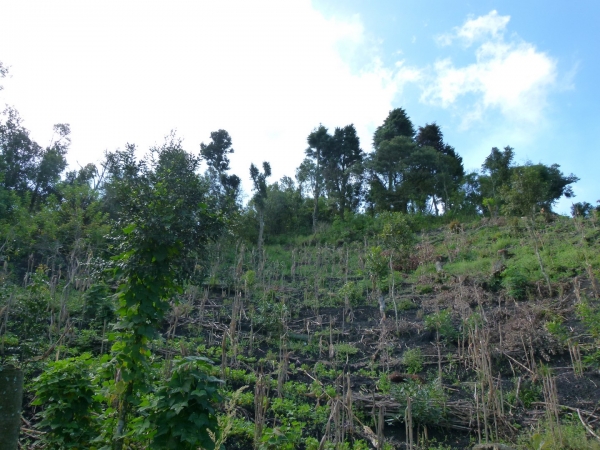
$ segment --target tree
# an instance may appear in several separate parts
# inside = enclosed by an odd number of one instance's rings
[[[123,447],[131,406],[139,402],[139,394],[147,389],[149,342],[156,337],[159,326],[169,306],[169,301],[174,293],[182,291],[183,282],[198,272],[204,258],[207,243],[216,239],[223,229],[217,215],[207,209],[207,188],[197,172],[201,160],[183,150],[180,140],[171,135],[162,147],[154,148],[146,159],[137,162],[133,154],[133,146],[109,158],[113,198],[120,203],[116,213],[115,248],[120,253],[115,259],[115,276],[121,282],[118,293],[119,309],[118,338],[113,348],[120,377],[117,388],[120,393],[118,423],[115,432],[114,449],[119,450]]]
[[[389,112],[382,125],[377,128],[374,134],[373,141],[374,152],[370,154],[365,164],[369,172],[369,180],[370,190],[366,198],[374,211],[397,211],[406,212],[409,202],[408,187],[405,182],[411,156],[416,150],[416,145],[413,138],[415,133],[414,127],[405,110],[400,107]]]
[[[404,184],[406,185],[405,190],[408,195],[408,204],[411,211],[424,213],[429,210],[430,201],[437,213],[437,205],[435,200],[436,186],[436,175],[438,172],[441,155],[432,147],[427,146],[421,147],[417,146],[410,156],[407,161],[407,167]]]
[[[419,128],[415,140],[418,147],[423,148],[428,147],[433,148],[437,152],[436,157],[435,166],[432,174],[434,191],[432,197],[432,202],[437,214],[438,208],[437,203],[440,199],[443,205],[444,212],[450,211],[453,206],[453,200],[456,196],[464,173],[462,158],[458,155],[453,147],[443,141],[443,134],[440,128],[436,123],[431,123]]]
[[[369,174],[369,180],[370,190],[368,194],[368,200],[374,211],[392,211],[407,212],[410,194],[406,180],[412,156],[417,149],[416,145],[412,139],[406,136],[397,136],[389,140],[380,142],[374,152],[370,154],[365,164]]]
[[[363,152],[360,147],[360,142],[353,124],[336,129],[330,143],[323,152],[323,175],[325,186],[330,197],[334,202],[338,214],[343,220],[345,209],[355,210],[358,205],[361,185]]]
[[[45,149],[30,138],[29,131],[23,126],[21,118],[16,110],[8,108],[3,113],[4,118],[0,123],[0,171],[4,173],[3,179],[0,180],[4,189],[12,190],[22,198],[26,195],[30,195],[29,202],[29,207],[32,211],[40,199],[56,192],[56,186],[60,180],[60,175],[67,166],[65,156],[70,144],[70,127],[66,124],[58,124],[54,126],[55,134],[58,138]]]
[[[9,71],[9,68],[4,65],[1,60],[0,62],[0,79],[4,78],[8,75]],[[1,84],[0,87],[0,91],[3,90],[3,86]]]
[[[479,182],[481,187],[482,200],[491,199],[486,202],[489,204],[493,204],[492,209],[492,214],[496,214],[498,208],[501,204],[502,199],[500,193],[503,187],[510,183],[511,173],[511,168],[513,167],[514,153],[514,149],[507,145],[502,152],[496,147],[492,148],[490,154],[485,160],[482,166],[482,174],[479,178]]]
[[[322,125],[311,132],[307,138],[307,142],[309,146],[305,151],[308,160],[312,162],[314,186],[313,196],[314,200],[313,217],[313,233],[316,232],[318,217],[318,211],[319,199],[321,192],[321,170],[322,158],[324,153],[327,153],[332,143],[332,138],[328,131],[328,129]],[[306,166],[308,167],[308,162]]]
[[[269,162],[263,162],[263,172],[261,173],[255,165],[251,163],[250,170],[250,175],[253,182],[253,189],[255,192],[253,199],[254,204],[257,210],[259,218],[259,226],[258,249],[259,253],[262,252],[264,224],[264,219],[265,205],[268,194],[266,179],[271,176],[271,168]]]
[[[226,130],[221,129],[215,132],[211,132],[211,142],[208,144],[200,143],[201,154],[208,166],[207,174],[216,197],[219,201],[219,207],[227,212],[233,208],[238,198],[241,181],[237,175],[227,173],[230,169],[230,162],[227,155],[234,153],[231,137]]]
[[[559,170],[560,166],[556,164],[549,166],[542,164],[528,164],[511,168],[510,184],[503,184],[499,192],[504,203],[503,208],[504,212],[511,215],[526,216],[533,218],[535,214],[542,209],[549,212],[553,204],[563,196],[570,198],[574,197],[571,185],[580,179],[574,175],[566,176]]]
[[[281,180],[268,186],[268,193],[265,208],[265,229],[268,236],[273,236],[303,232],[310,229],[310,216],[303,206],[303,200],[300,189],[296,185],[290,177],[284,176]]]
[[[403,108],[397,108],[389,112],[389,113],[383,124],[376,129],[373,140],[373,147],[377,150],[381,143],[385,141],[388,141],[398,136],[404,136],[412,139],[415,134],[414,126]]]

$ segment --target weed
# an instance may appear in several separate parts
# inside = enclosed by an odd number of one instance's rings
[[[340,343],[334,345],[336,355],[339,359],[344,360],[351,356],[352,356],[358,353],[358,348],[350,344],[344,343]]]
[[[417,285],[416,288],[417,293],[422,295],[429,294],[433,292],[433,287],[429,285]]]
[[[515,268],[508,268],[503,274],[503,279],[502,284],[506,290],[509,296],[516,300],[522,300],[527,297],[528,281],[527,277],[520,271]]]
[[[402,363],[406,368],[406,372],[410,374],[417,374],[423,370],[424,357],[420,348],[417,347],[412,349],[407,349],[403,354],[402,359]]]

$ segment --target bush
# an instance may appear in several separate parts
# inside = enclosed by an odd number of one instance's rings
[[[425,328],[430,331],[435,331],[438,335],[440,337],[447,342],[455,339],[457,335],[457,331],[453,324],[451,313],[447,309],[425,317]]]
[[[506,290],[509,296],[516,300],[522,300],[527,297],[528,281],[527,277],[518,270],[513,268],[514,269],[508,269],[504,272],[503,277],[502,285]]]
[[[148,423],[152,428],[156,429],[151,448],[164,449],[195,449],[200,446],[207,449],[214,449],[214,444],[209,435],[208,430],[216,430],[218,426],[214,405],[222,400],[218,390],[219,380],[209,374],[212,368],[212,362],[205,358],[189,356],[177,361],[171,379],[167,385],[160,388],[152,402]]]
[[[402,357],[402,363],[406,368],[406,372],[410,374],[417,374],[423,370],[424,357],[420,348],[416,348],[412,349],[407,349],[404,353]]]
[[[37,426],[47,432],[42,437],[48,449],[82,448],[93,448],[88,446],[91,441],[98,436],[100,423],[91,416],[100,410],[100,404],[95,400],[93,378],[91,374],[93,361],[88,353],[75,358],[70,358],[49,363],[47,369],[38,377],[34,381],[37,388],[33,405],[43,406],[43,410],[39,414],[41,421]]]
[[[407,398],[410,397],[412,408],[411,413],[414,424],[429,426],[440,426],[442,420],[444,416],[444,405],[446,400],[446,396],[439,378],[433,382],[423,385],[415,381],[411,381],[392,386],[392,396],[400,405],[399,410],[403,411],[394,417],[395,420],[404,421],[404,412],[407,406]]]

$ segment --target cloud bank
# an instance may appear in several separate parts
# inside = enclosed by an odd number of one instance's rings
[[[355,123],[364,149],[369,150],[373,128],[382,122],[406,83],[419,77],[419,73],[401,62],[391,68],[385,68],[374,54],[358,71],[347,62],[352,54],[364,54],[372,45],[358,16],[327,20],[306,1],[263,0],[254,2],[225,0],[221,2],[172,2],[142,1],[96,3],[69,1],[42,3],[33,11],[21,2],[9,3],[7,19],[0,19],[0,41],[11,42],[1,57],[12,66],[13,77],[5,92],[8,103],[14,103],[36,136],[43,142],[53,123],[66,122],[71,124],[73,142],[70,163],[100,160],[103,151],[121,147],[127,142],[135,142],[145,149],[176,128],[191,152],[209,138],[210,132],[221,128],[229,131],[236,151],[232,158],[232,168],[243,180],[249,192],[248,169],[250,162],[271,161],[275,179],[284,174],[293,175],[303,156],[307,135],[321,123],[330,127]]]
[[[428,104],[454,110],[462,116],[461,124],[464,129],[482,121],[490,111],[499,111],[505,120],[527,126],[543,121],[549,94],[557,89],[557,61],[531,44],[515,36],[507,36],[506,29],[511,16],[500,16],[495,10],[484,16],[469,19],[460,27],[455,28],[452,33],[439,36],[436,40],[443,46],[448,46],[458,42],[465,48],[476,47],[474,52],[475,62],[458,67],[450,58],[439,59],[432,66],[432,75],[422,93],[421,100]]]

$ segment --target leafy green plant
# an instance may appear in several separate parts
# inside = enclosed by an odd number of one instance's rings
[[[407,399],[411,398],[412,419],[415,424],[426,425],[435,425],[439,426],[444,416],[445,411],[444,407],[447,396],[439,379],[423,385],[418,382],[410,380],[404,383],[392,385],[391,394],[394,399],[401,404],[399,409],[403,412],[395,416],[394,420],[404,421],[404,411],[407,406]]]
[[[365,266],[371,280],[374,290],[378,285],[380,280],[386,276],[389,271],[389,262],[381,247],[378,246],[370,248],[367,254],[366,262]]]
[[[358,353],[358,348],[350,344],[346,343],[339,343],[334,345],[336,356],[340,359],[344,360],[350,356],[352,356]]]
[[[596,440],[588,439],[586,429],[574,418],[563,421],[560,425],[548,426],[548,423],[541,423],[533,433],[524,433],[519,437],[519,441],[523,448],[529,450],[600,450],[600,443]]]
[[[382,230],[379,236],[382,240],[386,248],[393,250],[396,257],[401,263],[405,262],[411,252],[414,248],[416,241],[415,237],[406,214],[398,212],[383,212],[377,219],[382,223]]]
[[[150,413],[146,423],[155,431],[150,448],[161,449],[196,449],[200,446],[209,450],[214,449],[214,442],[211,438],[209,432],[217,429],[218,423],[215,413],[215,405],[221,401],[222,397],[218,391],[221,381],[209,374],[214,370],[211,361],[205,358],[189,356],[175,362],[171,378],[167,384],[159,388],[148,409]]]
[[[293,450],[298,448],[302,433],[303,423],[296,421],[292,421],[279,427],[271,428],[265,428],[262,437],[261,436],[259,450]]]
[[[506,290],[508,295],[516,300],[522,300],[527,297],[528,279],[522,272],[515,268],[510,268],[503,272],[503,277],[502,284]]]
[[[578,316],[581,320],[592,337],[596,339],[600,339],[600,310],[596,308],[586,301],[583,301],[577,305],[576,310]]]
[[[33,405],[42,406],[42,410],[39,414],[41,420],[37,426],[46,432],[42,437],[48,449],[77,448],[95,448],[88,445],[99,433],[100,424],[94,417],[100,410],[101,406],[95,393],[95,388],[92,374],[94,361],[89,354],[84,354],[78,357],[65,359],[50,363],[44,372],[35,379],[36,390]]]
[[[398,311],[407,311],[415,309],[417,309],[417,305],[412,301],[407,299],[403,299],[397,302],[397,307]]]
[[[378,389],[384,394],[389,394],[391,389],[391,382],[389,376],[389,374],[385,372],[381,372],[377,384]]]
[[[148,390],[147,382],[149,342],[156,337],[158,328],[168,309],[172,294],[183,292],[184,281],[194,274],[199,266],[194,261],[205,257],[206,244],[217,237],[222,230],[222,224],[204,202],[207,191],[196,171],[200,163],[199,158],[187,153],[181,146],[181,141],[172,136],[161,148],[154,149],[150,157],[138,164],[134,155],[135,148],[131,146],[125,151],[109,155],[109,170],[115,182],[114,190],[121,209],[118,229],[113,241],[119,255],[113,258],[115,264],[114,275],[120,282],[118,294],[118,322],[114,336],[116,341],[112,349],[122,378],[115,387],[120,394],[118,422],[114,436],[114,450],[121,450],[124,444],[129,414],[139,401],[140,394]],[[216,425],[215,421],[204,421]]]
[[[439,337],[446,341],[450,341],[456,338],[457,334],[457,330],[452,321],[452,316],[450,310],[443,310],[436,313],[426,316],[424,320],[426,329],[430,331],[435,331]]]
[[[420,285],[416,287],[417,294],[418,293],[422,295],[427,294],[434,292],[433,291],[433,287],[429,285]]]
[[[576,312],[579,318],[580,318],[589,334],[596,340],[596,342],[600,341],[600,310],[592,305],[587,301],[583,301],[577,305]],[[600,350],[596,349],[596,350],[584,356],[583,361],[585,365],[596,368],[600,366]]]
[[[416,374],[422,371],[423,369],[424,358],[421,349],[417,347],[412,349],[408,349],[403,353],[402,358],[402,363],[405,367],[406,372],[410,374]]]

